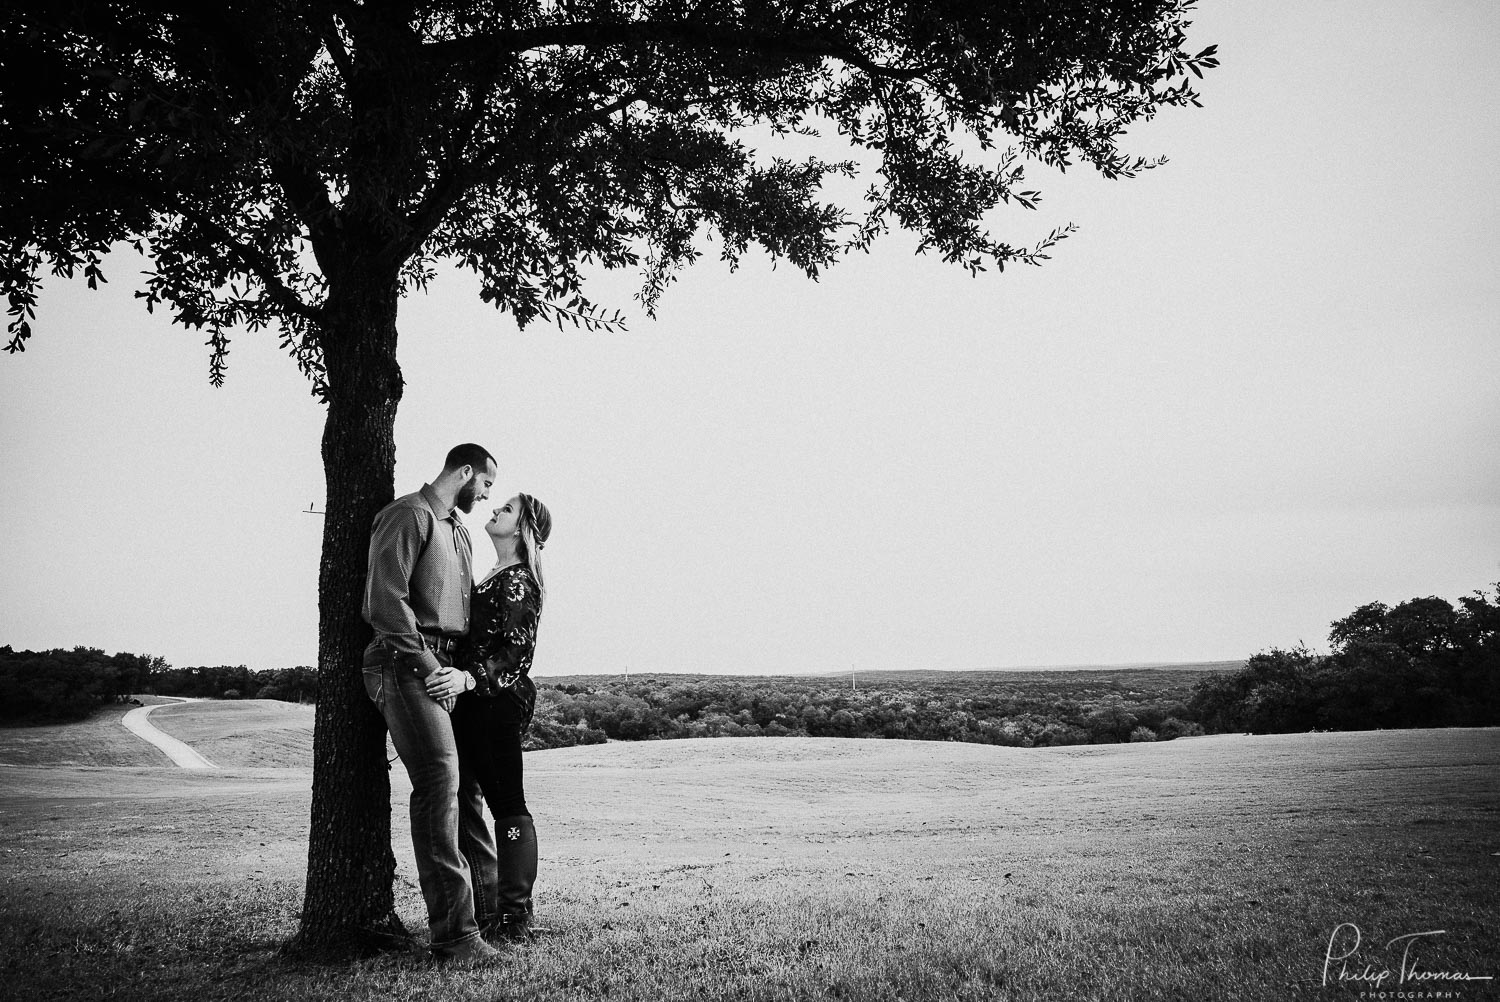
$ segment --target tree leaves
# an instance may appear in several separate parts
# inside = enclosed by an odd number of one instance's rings
[[[1164,163],[1118,149],[1124,129],[1165,107],[1198,103],[1189,81],[1218,65],[1215,47],[1184,51],[1189,2],[1126,0],[1085,5],[1041,0],[992,5],[950,0],[872,5],[824,1],[688,4],[680,0],[411,4],[402,20],[381,6],[231,0],[208,7],[45,5],[9,15],[0,27],[6,57],[0,73],[0,278],[9,302],[9,351],[23,350],[31,331],[40,268],[102,281],[96,262],[116,243],[129,240],[153,261],[139,297],[209,335],[211,380],[222,381],[230,329],[273,328],[317,389],[322,374],[320,313],[330,288],[361,274],[393,274],[404,290],[423,289],[442,259],[476,271],[485,299],[526,325],[538,319],[583,330],[620,330],[624,317],[584,294],[585,267],[640,269],[639,301],[648,314],[708,236],[733,268],[754,246],[814,278],[848,252],[865,249],[894,223],[919,235],[919,246],[975,273],[1010,263],[1040,264],[1074,228],[1068,223],[1027,248],[1000,239],[987,228],[992,209],[1008,204],[1035,211],[1042,196],[1025,182],[1023,159],[1062,169],[1085,162],[1110,178],[1130,177]],[[823,135],[873,155],[839,160],[783,155],[775,137]],[[867,180],[861,205],[823,194],[832,178]],[[741,139],[754,127],[771,137],[763,153]]]

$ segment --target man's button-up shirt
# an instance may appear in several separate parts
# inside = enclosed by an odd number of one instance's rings
[[[420,491],[398,498],[378,513],[372,526],[363,614],[381,641],[395,653],[398,662],[423,677],[440,667],[436,657],[424,644],[421,633],[461,636],[468,632],[471,579],[471,546],[468,534],[454,509],[442,503],[429,484]]]

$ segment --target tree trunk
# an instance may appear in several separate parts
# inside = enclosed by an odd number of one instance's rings
[[[396,357],[398,278],[393,272],[382,280],[330,289],[323,338],[328,411],[322,445],[327,497],[319,581],[319,661],[307,882],[299,932],[289,947],[320,952],[365,952],[406,933],[394,911],[393,887],[395,862],[391,847],[390,774],[383,719],[364,692],[361,654],[372,634],[361,613],[373,516],[393,498],[395,449],[392,431],[403,385]]]

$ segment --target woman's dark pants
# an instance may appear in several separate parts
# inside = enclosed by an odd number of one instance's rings
[[[535,829],[525,801],[523,778],[522,731],[518,699],[509,689],[493,697],[470,694],[460,697],[452,715],[462,784],[478,786],[495,820],[495,854],[491,865],[483,858],[469,860],[474,879],[475,914],[482,928],[524,927],[532,912],[531,894],[538,868]]]

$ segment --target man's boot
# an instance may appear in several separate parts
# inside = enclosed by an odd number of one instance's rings
[[[528,815],[516,815],[496,819],[496,839],[498,882],[498,915],[486,931],[492,937],[504,939],[525,939],[537,932],[532,926],[532,891],[538,871],[538,855],[536,834],[533,819]]]
[[[474,936],[455,945],[431,950],[433,957],[439,961],[449,961],[473,964],[487,961],[500,957],[501,953],[478,936]]]

